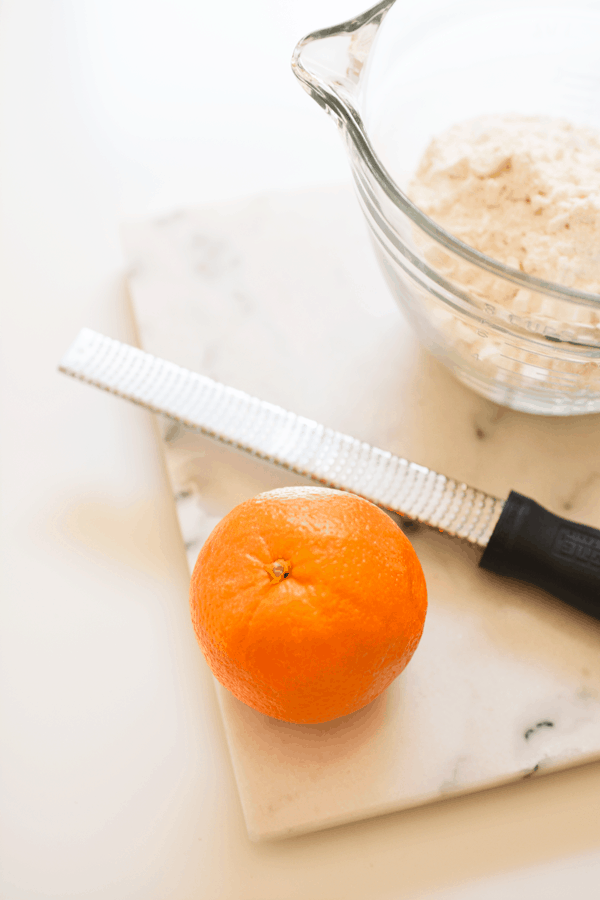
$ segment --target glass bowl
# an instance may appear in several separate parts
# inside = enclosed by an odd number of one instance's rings
[[[476,0],[386,0],[346,23],[309,34],[295,47],[292,69],[310,95],[336,120],[345,141],[357,192],[382,270],[396,298],[423,344],[467,386],[499,404],[531,413],[567,415],[600,412],[600,295],[585,293],[526,274],[482,254],[456,238],[417,208],[406,195],[407,185],[431,139],[451,125],[479,115],[509,114],[557,117],[600,130],[600,7],[599,0]]]

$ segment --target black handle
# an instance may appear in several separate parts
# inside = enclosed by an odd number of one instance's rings
[[[549,512],[530,499],[512,491],[480,561],[480,566],[498,574],[511,576],[539,586],[574,607],[600,620],[600,530],[564,519]]]

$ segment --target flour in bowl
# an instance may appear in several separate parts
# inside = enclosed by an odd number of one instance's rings
[[[494,259],[530,275],[581,291],[600,294],[600,135],[588,128],[574,126],[566,121],[547,118],[508,116],[486,116],[457,124],[432,141],[424,155],[409,189],[409,194],[417,206],[458,239]]]
[[[576,291],[600,295],[600,135],[588,128],[576,127],[565,121],[541,117],[485,116],[457,124],[431,142],[408,189],[409,196],[422,211],[460,241],[515,270]],[[414,229],[415,249],[448,284],[453,295],[464,299],[447,305],[425,290],[419,298],[420,307],[437,333],[435,340],[455,360],[467,361],[472,371],[489,382],[520,386],[522,377],[539,387],[543,381],[558,394],[597,392],[600,388],[600,369],[595,352],[600,345],[600,303],[572,302],[556,293],[516,283],[466,259],[420,229]]]

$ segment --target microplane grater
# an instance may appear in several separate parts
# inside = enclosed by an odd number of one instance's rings
[[[437,472],[216,381],[84,327],[60,363],[60,371],[184,424],[189,428],[331,487],[357,494],[380,507],[485,548],[480,565],[498,574],[513,576],[537,585],[577,608],[600,619],[600,530],[557,517],[514,490],[506,502]]]

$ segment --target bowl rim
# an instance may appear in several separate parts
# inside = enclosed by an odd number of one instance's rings
[[[379,158],[368,136],[361,114],[354,101],[355,95],[344,89],[338,78],[327,81],[308,69],[302,61],[302,51],[311,44],[322,40],[353,34],[375,22],[376,26],[375,37],[387,13],[397,0],[382,0],[363,13],[337,25],[311,32],[298,42],[292,55],[292,70],[309,94],[328,112],[336,118],[367,168],[390,201],[410,218],[420,229],[447,249],[474,265],[525,289],[566,301],[598,309],[600,305],[600,294],[585,292],[531,275],[509,266],[477,250],[453,235],[437,223],[412,202],[395,182]],[[427,274],[439,274],[423,259],[422,266]]]

